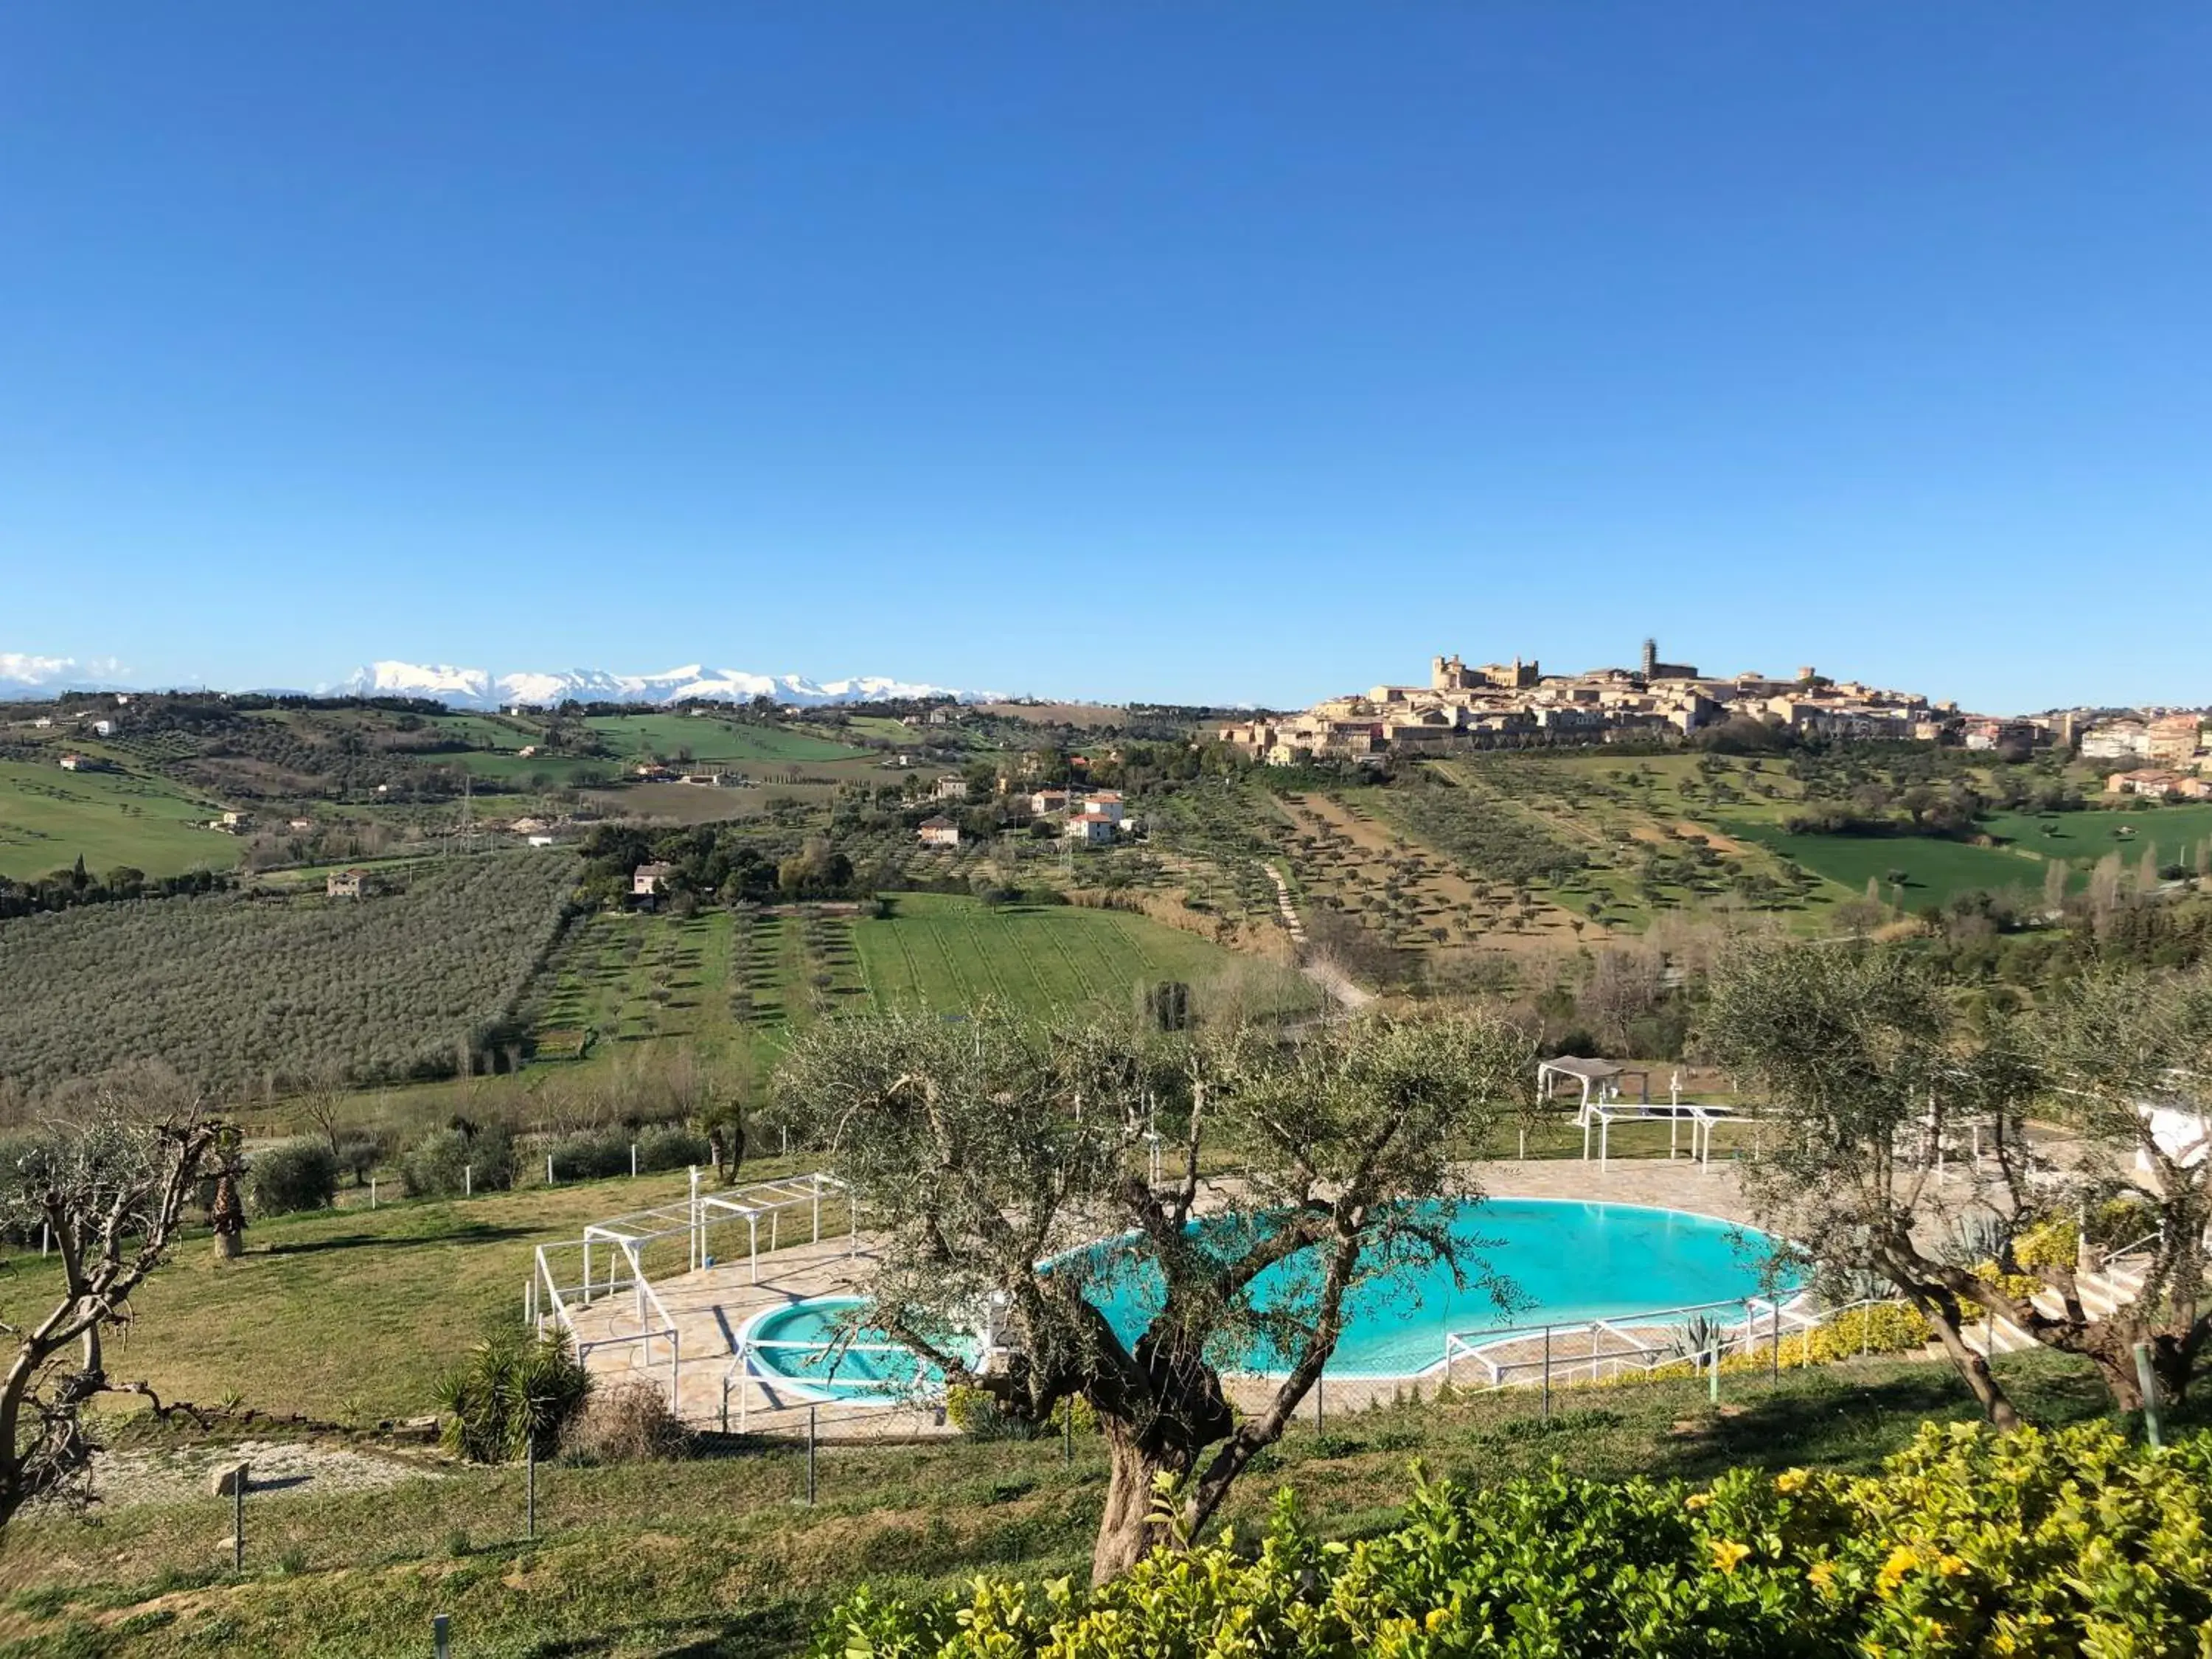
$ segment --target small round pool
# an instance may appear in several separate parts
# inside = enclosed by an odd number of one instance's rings
[[[1346,1298],[1346,1327],[1327,1370],[1331,1376],[1384,1378],[1416,1376],[1441,1362],[1446,1334],[1551,1323],[1567,1325],[1764,1296],[1770,1287],[1764,1264],[1775,1247],[1769,1236],[1722,1220],[1680,1211],[1591,1201],[1495,1199],[1473,1204],[1433,1200],[1420,1206],[1516,1292],[1511,1306],[1502,1310],[1483,1285],[1456,1286],[1444,1267],[1408,1262],[1355,1287]],[[819,1298],[763,1315],[746,1329],[750,1341],[794,1345],[756,1349],[757,1368],[813,1391],[837,1395],[890,1392],[934,1381],[933,1373],[902,1350],[884,1350],[881,1334],[863,1330],[842,1357],[826,1353],[860,1302],[858,1297]],[[1133,1341],[1159,1306],[1159,1277],[1143,1256],[1116,1238],[1057,1258],[1052,1271],[1082,1274],[1088,1295],[1125,1341]],[[1256,1285],[1261,1308],[1299,1300],[1314,1282],[1315,1265],[1305,1252],[1263,1273]],[[1285,1370],[1288,1360],[1260,1329],[1216,1359],[1226,1370],[1263,1375]],[[1193,1224],[1200,1249],[1212,1235],[1232,1250],[1244,1223],[1225,1220]]]
[[[750,1322],[742,1334],[757,1372],[794,1383],[802,1394],[833,1398],[908,1394],[921,1382],[934,1387],[941,1381],[939,1370],[878,1331],[861,1328],[841,1350],[840,1346],[863,1298],[842,1296],[812,1298],[763,1314]]]

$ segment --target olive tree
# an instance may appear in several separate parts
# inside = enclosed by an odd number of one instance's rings
[[[2206,1308],[2206,1234],[2212,1219],[2212,1164],[2202,1127],[2212,1115],[2212,971],[2200,969],[2185,976],[2094,971],[2065,986],[2034,1018],[2033,1042],[2042,1076],[2044,1110],[2081,1136],[2091,1156],[2066,1182],[2044,1181],[2018,1192],[2014,1212],[2020,1222],[2074,1220],[2116,1185],[2133,1195],[2156,1224],[2143,1280],[2134,1296],[2102,1313],[2092,1313],[2081,1291],[2076,1261],[2039,1259],[2028,1269],[2051,1291],[2057,1314],[1999,1286],[1991,1297],[2011,1322],[2045,1345],[2090,1358],[2119,1409],[2138,1409],[2143,1402],[2134,1358],[2136,1346],[2146,1346],[2159,1387],[2170,1399],[2184,1398],[2212,1328],[2212,1310]]]
[[[1344,1333],[1347,1297],[1370,1281],[1417,1264],[1445,1264],[1456,1278],[1503,1289],[1431,1199],[1480,1197],[1464,1160],[1508,1102],[1526,1100],[1534,1060],[1523,1036],[1487,1017],[1407,1022],[1373,1015],[1291,1037],[1239,1029],[1169,1034],[1077,1023],[1033,1025],[991,1010],[958,1024],[919,1012],[821,1024],[796,1042],[778,1081],[818,1116],[831,1160],[879,1236],[865,1317],[957,1381],[988,1390],[1009,1418],[1042,1423],[1060,1401],[1079,1395],[1096,1408],[1112,1460],[1092,1569],[1100,1582],[1123,1571],[1156,1544],[1197,1536],[1255,1455],[1279,1438]],[[1255,1346],[1273,1362],[1249,1415],[1231,1412],[1221,1367]],[[1177,1488],[1172,1510],[1158,1501],[1164,1483]]]
[[[12,1166],[0,1171],[0,1225],[21,1236],[48,1235],[59,1265],[60,1284],[26,1313],[11,1306],[0,1322],[0,1337],[15,1346],[0,1387],[0,1527],[34,1498],[68,1492],[88,1467],[92,1448],[82,1426],[82,1408],[94,1395],[119,1387],[150,1394],[142,1384],[118,1385],[107,1376],[102,1350],[102,1331],[127,1317],[127,1298],[166,1258],[221,1127],[173,1078],[143,1067],[74,1091],[64,1112],[14,1149]]]
[[[1758,1100],[1769,1127],[1761,1156],[1741,1165],[1743,1191],[1762,1224],[1794,1240],[1824,1271],[1879,1275],[1911,1301],[1928,1319],[1945,1352],[1994,1424],[2009,1429],[2020,1420],[2009,1399],[1963,1334],[1989,1296],[1988,1284],[1945,1249],[1968,1219],[2002,1219],[2026,1180],[2024,1113],[2033,1079],[2002,1026],[1993,1035],[1971,1036],[1949,1004],[1943,982],[1919,957],[1881,949],[1764,943],[1740,948],[1714,972],[1698,1038],[1705,1051]],[[1987,1158],[1961,1161],[1946,1150],[1978,1131]]]

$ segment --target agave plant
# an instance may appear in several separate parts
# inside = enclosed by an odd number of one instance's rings
[[[1668,1340],[1668,1352],[1673,1358],[1699,1359],[1717,1348],[1725,1346],[1728,1338],[1724,1324],[1705,1314],[1692,1314],[1669,1331]]]
[[[532,1445],[539,1457],[550,1456],[557,1448],[562,1431],[581,1409],[592,1387],[589,1375],[576,1358],[565,1332],[556,1330],[541,1334],[516,1321],[495,1325],[460,1365],[441,1379],[437,1390],[441,1442],[447,1450],[474,1462],[502,1462],[520,1458]]]

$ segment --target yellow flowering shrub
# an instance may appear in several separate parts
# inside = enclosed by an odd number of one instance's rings
[[[817,1637],[815,1659],[1656,1659],[1685,1653],[1810,1656],[1816,1659],[1963,1659],[1988,1654],[2100,1659],[2212,1655],[2212,1435],[2152,1453],[2098,1425],[1999,1437],[1975,1425],[1930,1425],[1872,1478],[1797,1468],[1771,1476],[1741,1469],[1693,1492],[1677,1483],[1576,1481],[1562,1472],[1474,1489],[1421,1479],[1395,1530],[1358,1543],[1318,1542],[1299,1526],[1286,1498],[1255,1555],[1210,1543],[1182,1555],[1162,1551],[1098,1590],[980,1579],[962,1596],[915,1604],[866,1591],[849,1601]]]

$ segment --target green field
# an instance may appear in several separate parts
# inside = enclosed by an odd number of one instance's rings
[[[1723,817],[1716,820],[1732,836],[1762,845],[1791,859],[1826,880],[1857,893],[1870,878],[1880,883],[1887,898],[1891,871],[1904,872],[1903,896],[1908,908],[1944,903],[1959,892],[2026,888],[2039,892],[2045,872],[2045,859],[2027,851],[1923,837],[1791,835],[1775,823]]]
[[[70,773],[53,764],[0,761],[0,875],[25,879],[70,866],[80,854],[92,872],[128,864],[152,876],[171,875],[201,867],[228,868],[238,862],[243,846],[238,840],[205,829],[205,822],[221,809],[163,781],[121,771]]]
[[[610,758],[550,755],[525,757],[518,754],[472,750],[433,757],[439,763],[459,767],[476,777],[520,786],[562,787],[611,783],[620,777],[629,763]]]
[[[866,982],[878,1001],[959,1011],[990,1000],[1024,1008],[1088,1003],[1121,1009],[1139,983],[1168,980],[1200,983],[1216,977],[1237,962],[1229,952],[1198,937],[1127,914],[1057,906],[984,906],[975,901],[929,894],[899,894],[893,919],[858,922],[853,931]]]
[[[590,717],[585,723],[614,754],[628,758],[656,753],[672,758],[687,749],[693,758],[703,762],[777,761],[802,762],[849,759],[863,752],[852,746],[778,726],[741,725],[716,718],[657,714],[652,714]]]
[[[499,716],[465,714],[424,717],[425,722],[449,739],[481,748],[499,749],[521,746],[535,740],[538,728],[527,721]]]
[[[710,1053],[749,1053],[766,1066],[787,1036],[820,1018],[877,1004],[963,1012],[991,999],[1026,1012],[1085,1005],[1118,1012],[1130,1006],[1138,985],[1168,979],[1192,983],[1199,996],[1234,997],[1255,1013],[1307,1007],[1310,994],[1297,976],[1139,915],[1064,906],[988,906],[977,899],[900,892],[887,919],[861,918],[832,909],[772,911],[744,917],[716,908],[684,919],[630,913],[594,915],[562,945],[532,1023],[542,1046],[588,1029],[595,1036],[592,1063],[656,1038],[695,1039]]]
[[[2193,863],[2197,846],[2212,839],[2212,804],[2187,804],[2122,812],[2099,809],[2040,816],[2007,814],[1992,817],[1983,824],[1989,833],[2044,857],[2057,856],[2075,861],[2094,860],[2116,850],[2130,861],[2140,859],[2145,847],[2152,847],[2158,863]]]

